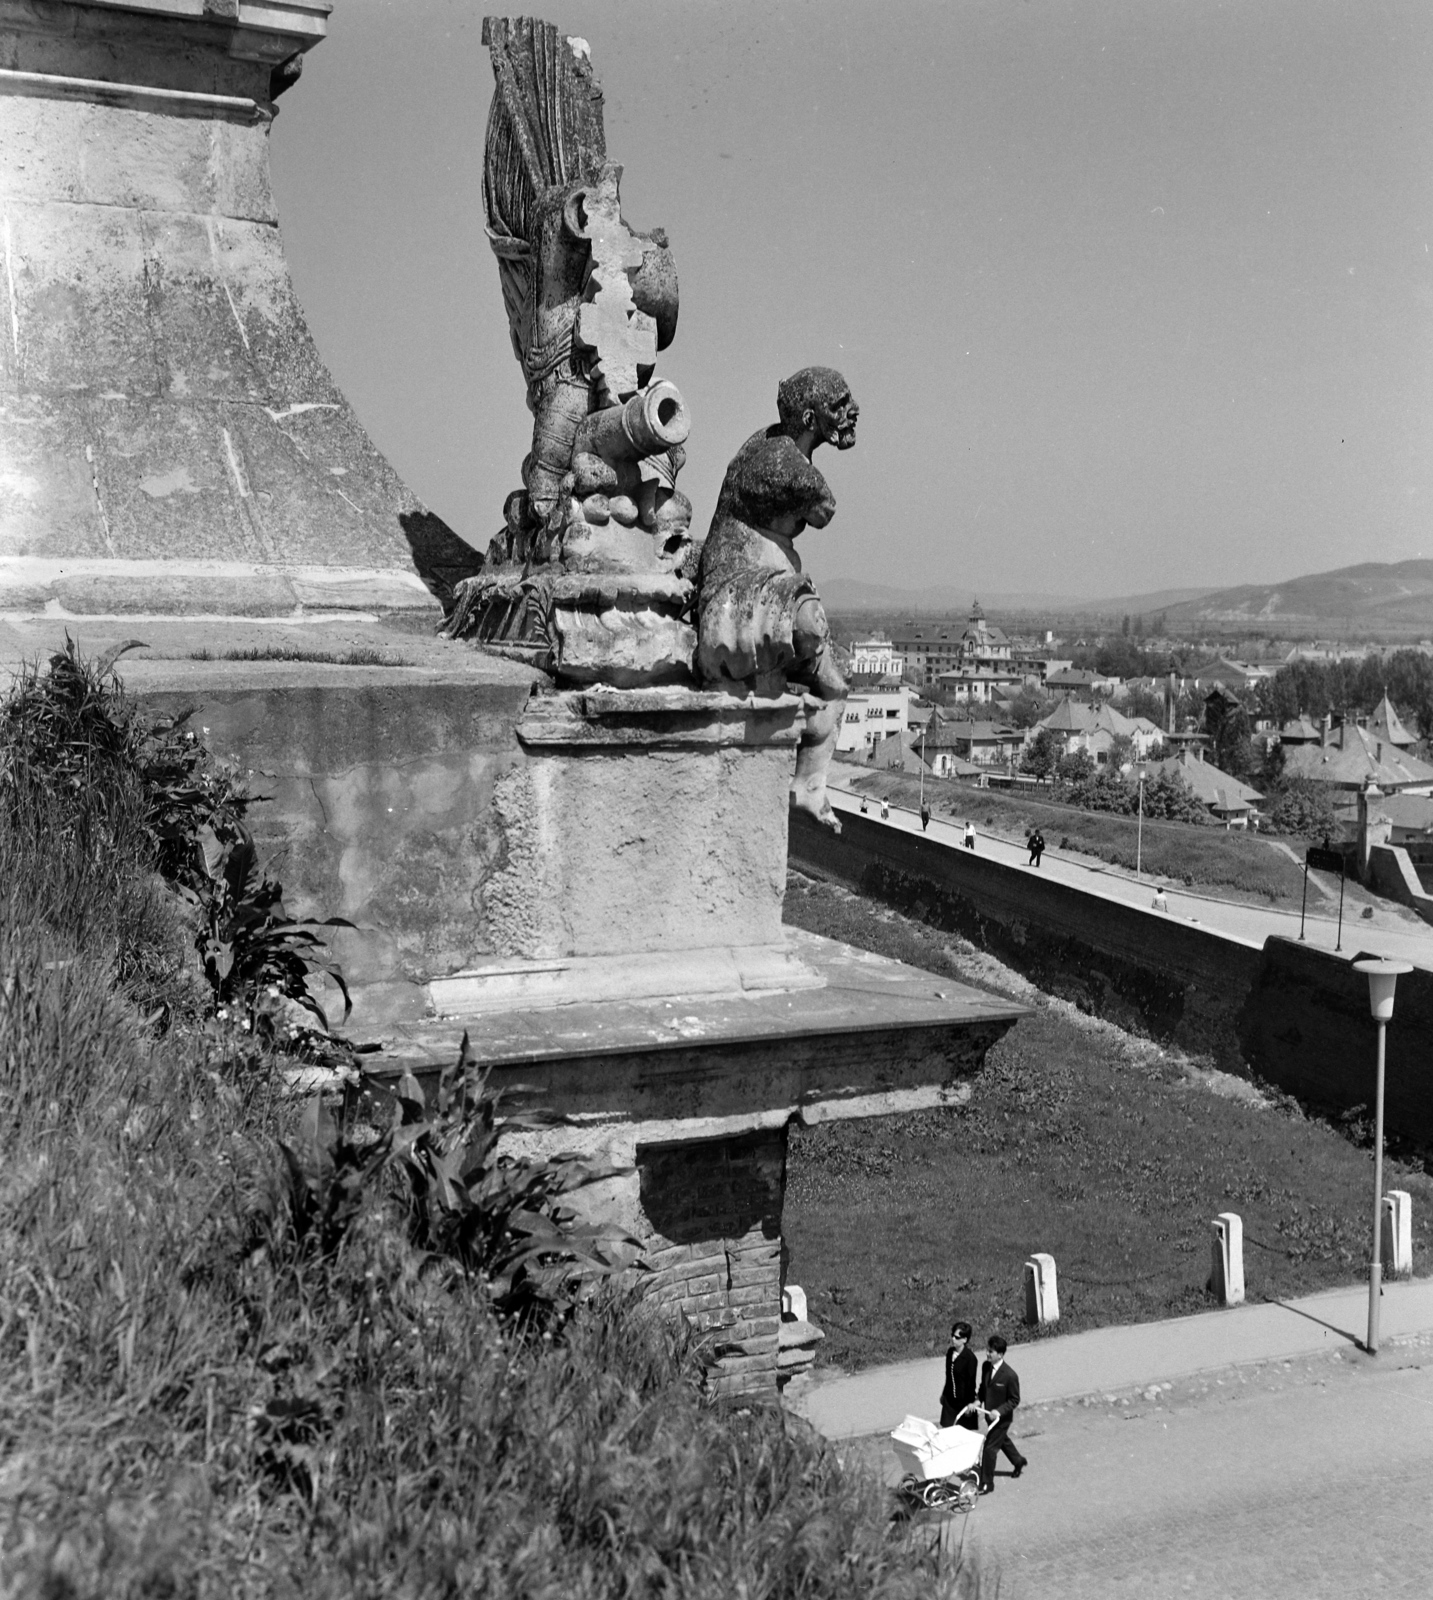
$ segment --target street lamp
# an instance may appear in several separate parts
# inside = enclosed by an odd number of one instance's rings
[[[1142,834],[1143,812],[1143,796],[1146,773],[1142,767],[1138,774],[1138,813],[1137,836],[1137,881],[1142,877]]]
[[[1367,975],[1371,1013],[1377,1025],[1377,1072],[1376,1083],[1374,1207],[1372,1257],[1370,1272],[1370,1294],[1366,1348],[1370,1355],[1377,1352],[1379,1340],[1379,1316],[1382,1279],[1381,1245],[1382,1225],[1382,1176],[1386,1025],[1392,1019],[1397,976],[1413,971],[1411,964],[1401,961],[1367,958],[1353,962],[1354,969]]]

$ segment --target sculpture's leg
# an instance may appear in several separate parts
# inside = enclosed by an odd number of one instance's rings
[[[806,727],[797,752],[796,768],[791,791],[792,804],[839,834],[842,827],[827,795],[827,775],[836,747],[848,686],[837,668],[829,639],[829,629],[821,602],[810,594],[799,605],[792,630],[799,666],[787,675],[808,690]],[[820,702],[814,707],[810,696]]]
[[[842,825],[830,803],[827,791],[827,773],[836,748],[845,700],[821,701],[815,707],[808,696],[806,726],[797,753],[796,768],[791,791],[792,805],[810,813],[818,821],[839,833]]]

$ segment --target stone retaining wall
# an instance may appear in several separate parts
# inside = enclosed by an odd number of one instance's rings
[[[791,864],[887,902],[935,926],[958,932],[1045,988],[1094,1014],[1189,1050],[1211,1053],[1224,1070],[1255,1074],[1315,1109],[1338,1113],[1373,1103],[1374,1037],[1364,978],[1351,969],[1358,950],[1341,955],[1273,937],[1259,950],[1213,931],[1104,899],[928,838],[883,827],[873,818],[845,815],[839,837],[794,813],[789,837]],[[1419,970],[1399,980],[1395,1020],[1388,1033],[1386,1129],[1422,1147],[1433,1143],[1433,1086],[1428,1040],[1433,1037],[1433,973]]]

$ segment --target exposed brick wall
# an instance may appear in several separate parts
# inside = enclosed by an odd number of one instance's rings
[[[710,1387],[720,1395],[750,1394],[775,1397],[780,1316],[781,1268],[780,1222],[785,1189],[786,1130],[782,1128],[725,1138],[637,1148],[642,1208],[655,1234],[645,1252],[655,1274],[648,1290],[655,1301],[677,1307],[704,1339]]]

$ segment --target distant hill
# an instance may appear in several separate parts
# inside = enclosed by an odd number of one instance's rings
[[[1164,611],[1168,633],[1198,632],[1201,626],[1262,632],[1339,636],[1344,634],[1433,636],[1433,560],[1418,559],[1395,563],[1364,563],[1325,573],[1298,577],[1276,585],[1250,585],[1212,591],[1168,607],[1143,607]]]
[[[1058,594],[1016,594],[950,586],[915,590],[843,578],[817,580],[821,595],[828,610],[839,612],[870,612],[893,613],[929,612],[964,615],[977,597],[986,609],[1023,610],[1069,609],[1085,604]]]
[[[1088,599],[1055,592],[1024,593],[951,586],[914,590],[842,578],[821,581],[819,585],[826,608],[835,612],[911,613],[930,612],[946,615],[964,615],[974,598],[979,600],[986,611],[1070,615],[1087,613],[1117,616],[1153,613],[1211,593],[1207,588],[1176,588],[1133,597]]]
[[[977,596],[988,613],[1034,614],[1054,625],[1056,618],[1141,616],[1147,623],[1162,615],[1167,633],[1175,636],[1205,633],[1276,633],[1284,637],[1433,637],[1433,560],[1418,559],[1395,563],[1364,563],[1326,573],[1302,576],[1274,585],[1248,585],[1222,589],[1174,588],[1131,596],[1088,599],[1053,593],[1015,593],[951,586],[914,590],[847,579],[826,580],[820,587],[828,609],[837,613],[873,613],[889,617],[923,612],[962,617]]]

